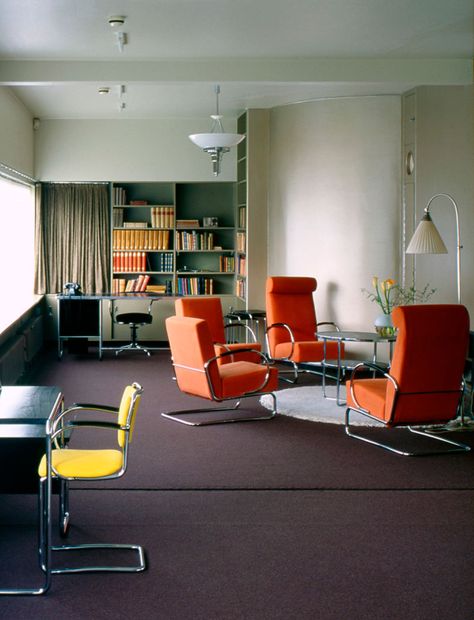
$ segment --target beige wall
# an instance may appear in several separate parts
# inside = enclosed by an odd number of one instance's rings
[[[465,87],[420,87],[415,90],[416,103],[415,116],[415,214],[418,222],[430,197],[438,193],[446,193],[452,196],[458,205],[463,248],[461,252],[461,301],[469,308],[472,326],[474,322],[474,281],[473,277],[474,253],[474,87]],[[448,255],[421,255],[416,258],[416,281],[419,288],[428,282],[438,290],[432,300],[441,303],[457,303],[456,272],[456,237],[455,212],[450,202],[443,198],[436,198],[430,206],[430,213],[447,247]]]
[[[360,290],[364,287],[370,288],[372,276],[399,278],[399,246],[401,211],[400,187],[401,119],[401,101],[399,96],[370,97],[324,100],[273,109],[271,113],[269,227],[268,270],[270,275],[311,275],[317,278],[316,304],[318,320],[333,320],[346,329],[372,329],[373,321],[378,312],[377,306],[368,300]]]
[[[32,115],[16,97],[10,89],[6,87],[0,87],[0,162],[18,171],[33,177],[34,169],[34,153],[33,146],[34,136]]]
[[[210,131],[210,119],[197,119],[101,120],[57,120],[43,121],[36,135],[35,156],[37,164],[35,172],[38,179],[52,181],[233,181],[236,177],[236,148],[224,155],[221,174],[217,178],[213,176],[210,157],[189,141],[188,134]],[[235,122],[226,121],[226,129],[234,132]]]

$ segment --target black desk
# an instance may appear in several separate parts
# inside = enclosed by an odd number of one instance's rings
[[[63,405],[63,396],[59,388],[50,386],[2,386],[0,393],[0,437],[15,439],[29,439],[33,438],[43,440],[43,454],[45,450],[50,463],[50,443],[48,435],[50,431],[48,421],[51,415],[56,415]],[[43,594],[49,589],[50,581],[50,574],[46,574],[43,586],[35,588],[0,588],[0,595],[23,595],[28,594],[32,595]],[[48,509],[50,511],[51,493],[51,473],[48,467],[47,497]],[[38,478],[36,472],[36,488],[38,488]],[[39,464],[39,459],[36,463],[35,473]],[[49,539],[50,532],[46,535]]]
[[[71,339],[97,339],[99,349],[98,353],[99,359],[102,359],[103,350],[115,350],[119,347],[103,347],[102,303],[106,300],[111,304],[111,317],[113,313],[113,302],[120,300],[132,300],[143,299],[149,302],[153,302],[165,298],[172,298],[176,296],[161,294],[161,295],[145,292],[94,295],[83,294],[77,295],[57,294],[58,308],[58,329],[57,333],[58,345],[58,356],[60,360],[63,354],[63,341]]]

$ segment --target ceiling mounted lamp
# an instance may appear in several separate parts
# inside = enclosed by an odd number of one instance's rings
[[[213,167],[213,172],[214,176],[218,176],[220,172],[221,162],[223,154],[230,151],[230,148],[237,145],[245,138],[245,134],[229,133],[225,133],[222,122],[222,116],[219,112],[219,103],[220,85],[215,85],[216,103],[216,113],[210,116],[213,121],[210,133],[189,134],[189,139],[200,148],[204,151],[210,154]]]
[[[128,43],[128,39],[127,34],[123,31],[123,27],[125,23],[126,17],[117,15],[115,16],[111,16],[108,20],[109,26],[113,29],[116,39],[116,43],[118,47],[120,52],[123,52],[124,46]]]

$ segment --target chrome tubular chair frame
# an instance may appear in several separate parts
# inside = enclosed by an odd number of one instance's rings
[[[216,395],[212,385],[209,368],[221,358],[234,355],[236,351],[227,351],[211,358],[204,364],[204,369],[198,368],[194,368],[173,363],[173,368],[184,368],[196,372],[205,374],[210,391],[212,396],[212,400],[216,402],[224,402],[228,400],[236,401],[234,406],[210,408],[210,407],[187,409],[165,412],[160,413],[163,417],[191,426],[202,426],[238,422],[264,420],[273,419],[277,414],[277,406],[276,397],[273,392],[262,392],[270,378],[270,373],[268,361],[263,353],[251,348],[239,350],[239,353],[244,353],[251,352],[260,356],[267,369],[264,379],[258,389],[249,393],[243,394],[236,398],[232,397],[228,398],[218,398]],[[199,422],[195,422],[183,419],[177,416],[212,412],[233,411],[238,409],[242,399],[261,396],[268,393],[273,398],[273,406],[271,412],[265,415],[248,417],[240,417],[229,419],[216,419]]]
[[[126,424],[119,424],[115,422],[87,421],[71,421],[64,423],[64,417],[72,412],[83,411],[91,411],[118,414],[119,409],[114,407],[81,404],[77,404],[65,410],[58,416],[49,422],[50,426],[50,438],[46,461],[47,465],[47,476],[40,478],[39,489],[39,548],[40,566],[46,574],[47,580],[50,584],[51,575],[88,572],[140,572],[146,569],[145,551],[142,546],[131,544],[99,543],[68,545],[51,545],[51,498],[52,478],[60,479],[60,535],[67,536],[69,526],[69,496],[68,482],[76,480],[87,481],[115,479],[121,477],[127,469],[129,437],[132,429],[132,414],[135,408],[136,399],[142,394],[143,390],[138,384],[133,383],[135,390],[131,399]],[[62,445],[64,441],[64,435],[74,429],[86,427],[120,431],[125,434],[125,441],[122,449],[123,457],[121,468],[113,474],[96,477],[67,477],[60,474],[54,467],[52,463],[52,445]],[[138,559],[137,563],[133,565],[105,565],[52,568],[52,552],[95,550],[93,549],[113,550],[129,550],[137,553]]]
[[[392,446],[353,432],[350,426],[350,412],[351,410],[363,415],[385,426],[384,422],[372,415],[358,403],[354,393],[353,382],[355,375],[361,368],[365,367],[381,374],[393,384],[395,391],[395,396],[392,408],[392,415],[394,411],[399,393],[399,386],[393,377],[384,371],[377,365],[366,362],[362,362],[354,367],[350,381],[350,394],[357,407],[347,407],[345,413],[345,431],[348,436],[365,442],[395,453],[402,456],[428,456],[437,455],[455,452],[463,452],[470,451],[470,447],[464,444],[435,435],[428,430],[424,431],[409,425],[402,426],[412,433],[449,445],[453,447],[442,450],[437,450],[418,452],[410,452],[396,448]],[[462,394],[462,390],[460,390],[460,399]]]
[[[286,365],[290,365],[293,369],[285,374],[291,374],[294,378],[288,378],[284,377],[285,371],[280,371],[279,376],[281,380],[291,384],[296,384],[297,382],[299,373],[305,373],[323,376],[328,374],[322,370],[309,368],[304,362],[298,363],[290,359],[293,355],[296,342],[291,327],[285,323],[274,323],[267,327],[265,332],[266,346],[267,351],[270,351],[270,345],[268,337],[268,332],[274,328],[282,328],[286,329],[289,335],[291,344],[291,349],[289,355],[283,358],[275,358],[268,354],[268,359],[271,364],[280,363]],[[339,328],[334,322],[322,322],[317,324],[318,327],[322,325],[331,325],[339,332]],[[310,363],[316,365],[317,362]]]

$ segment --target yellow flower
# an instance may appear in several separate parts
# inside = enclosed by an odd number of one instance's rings
[[[387,279],[385,282],[387,289],[391,288],[395,285],[395,281],[392,279]]]
[[[374,289],[376,289],[378,284],[378,278],[377,276],[373,276],[372,281],[372,285]]]

